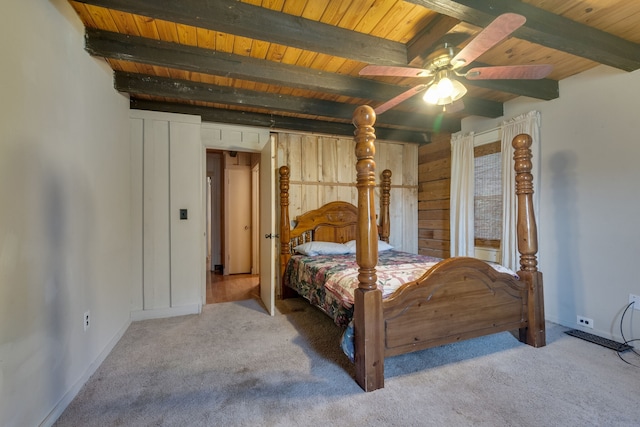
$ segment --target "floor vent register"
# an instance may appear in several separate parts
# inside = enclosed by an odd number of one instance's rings
[[[579,330],[571,330],[565,331],[566,334],[588,341],[619,352],[623,352],[631,349],[632,347],[627,344],[621,343],[592,334]]]

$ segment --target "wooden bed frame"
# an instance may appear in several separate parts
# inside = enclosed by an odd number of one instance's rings
[[[359,284],[354,295],[354,333],[356,381],[367,392],[384,387],[384,358],[480,336],[511,330],[519,340],[535,347],[545,346],[545,329],[542,273],[537,270],[537,232],[532,199],[533,194],[531,152],[531,138],[523,133],[513,139],[518,207],[517,234],[520,257],[519,281],[507,273],[499,273],[485,262],[469,257],[448,258],[437,264],[416,281],[405,284],[384,300],[376,285],[376,265],[378,261],[378,239],[389,240],[389,194],[391,173],[385,170],[381,187],[381,226],[376,223],[374,192],[376,184],[374,131],[375,113],[370,106],[359,106],[354,113],[358,206],[343,202],[333,202],[298,217],[296,227],[291,228],[288,210],[289,169],[285,166],[280,168],[281,224],[281,273],[291,256],[292,244],[310,240],[342,242],[355,239],[357,243],[356,258],[359,268]],[[296,295],[294,291],[283,286],[282,298]]]

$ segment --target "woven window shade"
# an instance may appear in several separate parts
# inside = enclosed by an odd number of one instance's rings
[[[501,169],[501,153],[494,153],[475,157],[475,183],[474,210],[475,222],[474,227],[475,239],[490,240],[500,240],[502,232],[502,192]]]

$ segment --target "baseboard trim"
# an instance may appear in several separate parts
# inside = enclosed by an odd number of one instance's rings
[[[202,309],[202,304],[192,304],[185,306],[146,310],[131,311],[131,321],[147,320],[161,318],[181,316],[185,315],[200,314]]]
[[[89,379],[96,371],[120,340],[132,322],[129,320],[112,338],[97,357],[87,368],[82,376],[73,385],[53,408],[44,420],[39,425],[43,427],[49,427],[53,425],[66,409]]]

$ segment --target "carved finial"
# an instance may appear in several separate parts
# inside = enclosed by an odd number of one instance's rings
[[[282,205],[285,200],[288,206],[288,200],[289,180],[289,176],[290,170],[288,166],[281,166],[279,170],[280,178],[281,202]]]
[[[531,175],[532,165],[532,154],[530,148],[532,144],[532,140],[530,136],[526,134],[519,134],[513,139],[512,144],[514,148],[514,167],[516,174],[516,194],[533,194],[533,176]]]
[[[513,147],[517,149],[520,148],[529,148],[532,144],[532,139],[530,135],[526,134],[520,134],[515,137],[514,138],[512,142]]]
[[[382,181],[380,185],[381,190],[380,199],[380,222],[381,220],[380,229],[380,239],[388,243],[389,243],[390,226],[389,209],[390,202],[391,180],[392,173],[389,169],[385,169],[382,173]]]
[[[365,126],[372,127],[376,120],[376,114],[373,108],[367,105],[363,105],[358,107],[354,110],[353,117],[353,123],[356,128]]]
[[[375,122],[376,116],[375,112],[370,106],[365,105],[355,108],[353,115],[353,123],[356,128],[354,132],[356,144],[355,150],[355,154],[358,161],[365,159],[373,160],[375,153],[375,147],[374,143],[376,138],[373,126]],[[371,174],[374,169],[370,169]],[[375,181],[375,176],[371,178]]]
[[[389,207],[390,201],[391,179],[392,173],[389,169],[385,169],[382,173],[382,179],[380,184],[381,192],[380,196],[381,200],[381,206],[383,207],[383,211]],[[385,214],[382,211],[381,214]]]
[[[288,259],[290,252],[290,248],[289,244],[290,238],[289,207],[289,176],[290,170],[288,166],[282,166],[279,168],[280,180],[280,203],[281,207],[280,212],[280,230],[281,253],[282,273]]]
[[[532,144],[532,140],[530,136],[526,134],[519,134],[513,139],[512,144],[514,148],[514,159],[515,161],[514,168],[517,174],[530,173],[532,168],[531,153],[530,148]]]

